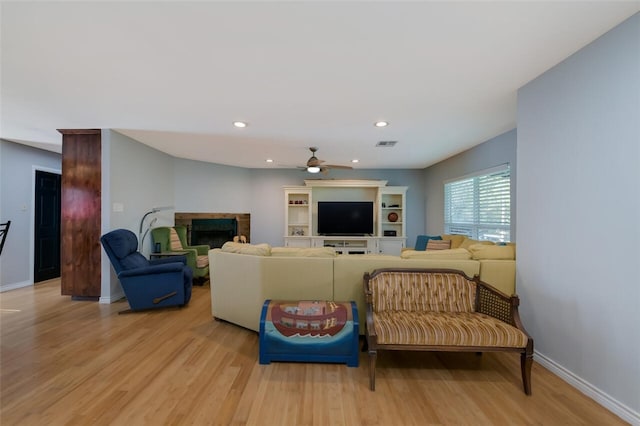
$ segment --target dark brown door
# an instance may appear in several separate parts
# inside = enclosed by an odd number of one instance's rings
[[[35,205],[34,212],[35,216],[34,271],[34,283],[54,278],[60,277],[60,225],[61,191],[61,177],[57,174],[37,170],[35,180]]]

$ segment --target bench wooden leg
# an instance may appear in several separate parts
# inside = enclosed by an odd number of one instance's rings
[[[370,389],[371,391],[375,391],[375,368],[376,364],[377,352],[376,350],[370,350],[368,351],[369,355],[369,371]]]
[[[533,353],[528,351],[524,351],[526,352],[521,353],[521,368],[522,376],[524,391],[526,395],[531,395],[531,371],[533,360]]]

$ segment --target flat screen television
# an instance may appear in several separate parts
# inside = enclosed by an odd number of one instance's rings
[[[334,236],[357,236],[372,235],[374,231],[373,206],[373,202],[348,201],[319,201],[317,215],[317,231],[319,235]]]

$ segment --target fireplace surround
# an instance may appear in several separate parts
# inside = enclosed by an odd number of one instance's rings
[[[247,241],[250,241],[250,214],[246,213],[198,213],[176,212],[174,217],[175,225],[181,225],[187,227],[187,237],[189,245],[195,245],[204,244],[208,245],[212,248],[219,248],[226,242],[232,240],[235,235],[243,235],[247,237]]]

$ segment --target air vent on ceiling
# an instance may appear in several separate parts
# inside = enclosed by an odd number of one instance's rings
[[[396,141],[379,141],[376,145],[376,147],[393,147],[398,142]]]

